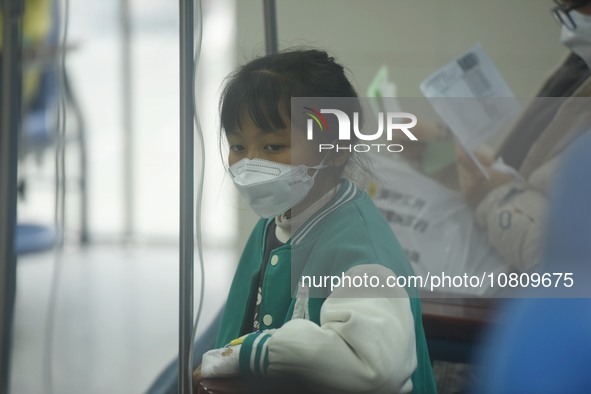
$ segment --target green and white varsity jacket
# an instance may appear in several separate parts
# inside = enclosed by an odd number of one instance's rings
[[[241,345],[239,359],[241,374],[263,376],[284,372],[301,375],[330,390],[370,393],[392,393],[397,392],[436,393],[422,322],[420,302],[416,288],[388,288],[386,292],[365,293],[359,289],[351,293],[351,289],[339,288],[333,291],[302,286],[302,276],[323,277],[327,275],[342,276],[377,276],[384,285],[388,277],[414,275],[409,262],[387,222],[368,196],[345,178],[337,193],[317,212],[295,231],[287,243],[272,250],[269,255],[263,280],[259,314],[260,331],[249,334]],[[217,339],[217,346],[222,347],[241,335],[242,329],[253,325],[246,315],[249,307],[256,300],[267,230],[272,219],[260,219],[247,242],[234,276]]]

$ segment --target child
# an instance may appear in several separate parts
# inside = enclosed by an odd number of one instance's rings
[[[376,291],[372,297],[352,297],[344,287],[312,296],[293,272],[311,275],[326,273],[361,277],[365,274],[374,275],[385,281],[388,276],[413,274],[405,255],[384,218],[365,193],[357,188],[351,180],[340,177],[352,153],[345,150],[338,152],[318,152],[318,142],[306,140],[305,128],[291,126],[292,116],[290,107],[291,97],[348,97],[357,102],[357,94],[345,75],[343,68],[324,52],[315,49],[282,53],[257,59],[238,69],[230,78],[221,100],[221,123],[229,146],[228,161],[230,174],[241,195],[261,218],[255,227],[244,249],[231,287],[217,339],[218,348],[203,355],[200,377],[251,376],[298,376],[314,384],[320,391],[359,392],[401,392],[432,393],[435,388],[421,320],[420,302],[414,289],[389,289],[388,296]],[[329,127],[322,136],[335,143],[337,137],[334,128]],[[297,298],[290,288],[298,282]]]

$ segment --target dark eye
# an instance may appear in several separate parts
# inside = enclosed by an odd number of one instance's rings
[[[243,145],[236,144],[232,144],[231,146],[230,144],[230,151],[236,153],[243,152],[244,150],[245,149]]]
[[[281,150],[284,146],[283,145],[275,144],[270,144],[265,146],[265,149],[272,152],[277,152]]]

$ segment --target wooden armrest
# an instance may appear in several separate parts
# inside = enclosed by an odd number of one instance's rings
[[[242,378],[212,379],[203,379],[200,383],[196,394],[274,394],[278,393],[285,394],[319,394],[324,393],[324,391],[307,382],[303,379],[295,377],[285,377],[282,379],[263,379],[257,380]]]
[[[435,338],[468,342],[474,342],[478,341],[483,330],[487,327],[494,323],[494,314],[496,307],[496,300],[481,298],[422,298],[422,316],[425,333],[428,338]]]

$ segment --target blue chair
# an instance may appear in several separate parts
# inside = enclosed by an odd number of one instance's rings
[[[30,253],[34,253],[52,249],[55,243],[55,233],[52,227],[35,224],[18,224],[16,229],[15,248],[17,255],[22,255]]]

